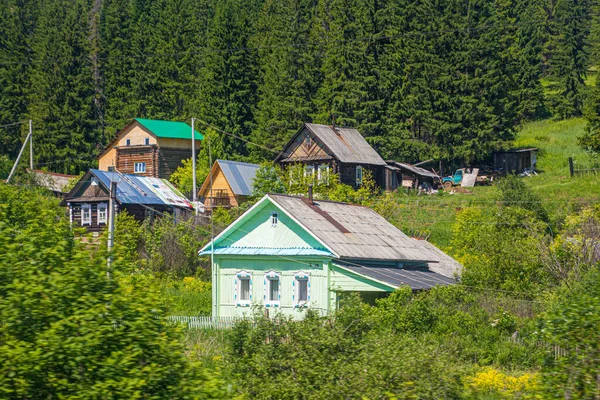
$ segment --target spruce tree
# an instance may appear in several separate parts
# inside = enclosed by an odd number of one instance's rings
[[[27,119],[27,91],[28,65],[32,58],[31,45],[31,37],[35,23],[36,15],[33,11],[34,7],[31,0],[7,0],[0,3],[0,60],[0,125],[9,124]],[[18,153],[21,143],[21,139],[25,133],[25,127],[17,126],[0,128],[0,154],[4,154],[14,159]]]
[[[585,82],[589,59],[588,41],[590,32],[591,1],[587,0],[564,0],[557,3],[555,15],[558,26],[557,30],[558,36],[556,41],[557,45],[552,69],[559,82],[561,98],[557,111],[558,115],[562,118],[567,118],[572,116],[581,115],[585,94]]]
[[[311,33],[314,22],[316,0],[267,0],[261,11],[252,43],[258,50],[259,83],[258,90],[259,97],[256,109],[256,127],[252,133],[252,141],[275,150],[282,149],[286,141],[306,122],[312,122],[310,117],[315,111],[313,97],[321,80],[318,70],[318,51]],[[274,158],[274,153],[255,146],[251,150],[253,160],[257,161]]]
[[[249,137],[254,125],[254,106],[257,96],[256,50],[249,47],[249,40],[253,32],[258,10],[258,2],[239,0],[224,0],[216,4],[208,35],[208,46],[203,55],[203,64],[199,77],[201,84],[198,101],[198,113],[202,120],[220,129],[245,138]],[[225,156],[236,159],[248,156],[249,150],[245,142],[227,135],[222,135]]]
[[[85,1],[79,0],[75,2],[64,0],[44,2],[33,38],[32,45],[35,55],[31,66],[29,85],[29,112],[35,124],[36,162],[50,166],[53,171],[68,173],[78,173],[93,164],[98,151],[102,145],[98,139],[97,126],[95,122],[93,70],[90,59],[89,24],[89,10]]]

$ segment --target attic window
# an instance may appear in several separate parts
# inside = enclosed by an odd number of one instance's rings
[[[93,186],[97,186],[98,184],[98,179],[96,177],[92,177],[91,180],[91,185]]]
[[[130,146],[131,144],[131,140],[130,139],[126,139],[126,146]]]
[[[304,145],[306,148],[310,148],[312,145],[312,141],[311,137],[307,135],[304,140]]]
[[[272,212],[271,215],[271,223],[272,227],[276,227],[278,223],[278,213],[276,212]]]
[[[145,145],[150,145],[150,139],[149,138],[145,138]]]

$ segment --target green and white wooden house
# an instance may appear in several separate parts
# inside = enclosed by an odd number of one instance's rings
[[[426,241],[410,238],[370,208],[361,206],[294,196],[270,194],[265,196],[200,251],[200,255],[213,255],[213,317],[239,317],[251,314],[253,305],[257,304],[300,319],[303,309],[309,308],[317,310],[324,316],[336,308],[341,295],[346,292],[360,292],[366,299],[379,297],[406,284],[414,290],[425,290],[437,285],[454,284],[456,274],[460,272],[460,264]]]

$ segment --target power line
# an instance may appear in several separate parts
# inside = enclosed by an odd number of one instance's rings
[[[28,121],[20,121],[18,122],[10,123],[2,125],[0,125],[0,128],[2,128],[14,126],[22,124],[28,123]]]

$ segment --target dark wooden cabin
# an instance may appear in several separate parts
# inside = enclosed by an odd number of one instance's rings
[[[117,182],[116,205],[116,213],[124,209],[137,220],[141,221],[158,213],[167,213],[177,217],[182,213],[192,209],[190,202],[176,189],[167,180],[163,179],[91,169],[83,176],[69,193],[63,198],[62,204],[68,207],[72,226],[79,226],[84,227],[90,232],[98,233],[108,225],[109,211],[110,185],[112,181]]]
[[[392,190],[390,175],[393,171],[387,164],[356,129],[306,123],[293,137],[274,161],[284,168],[293,164],[303,164],[308,172],[320,176],[325,176],[330,172],[339,175],[341,183],[347,184],[356,188],[362,184],[365,171],[370,171],[377,185],[387,190]]]
[[[535,170],[537,161],[536,156],[538,149],[536,148],[517,148],[504,151],[494,152],[494,170],[495,170],[502,174],[519,174],[527,170]]]

